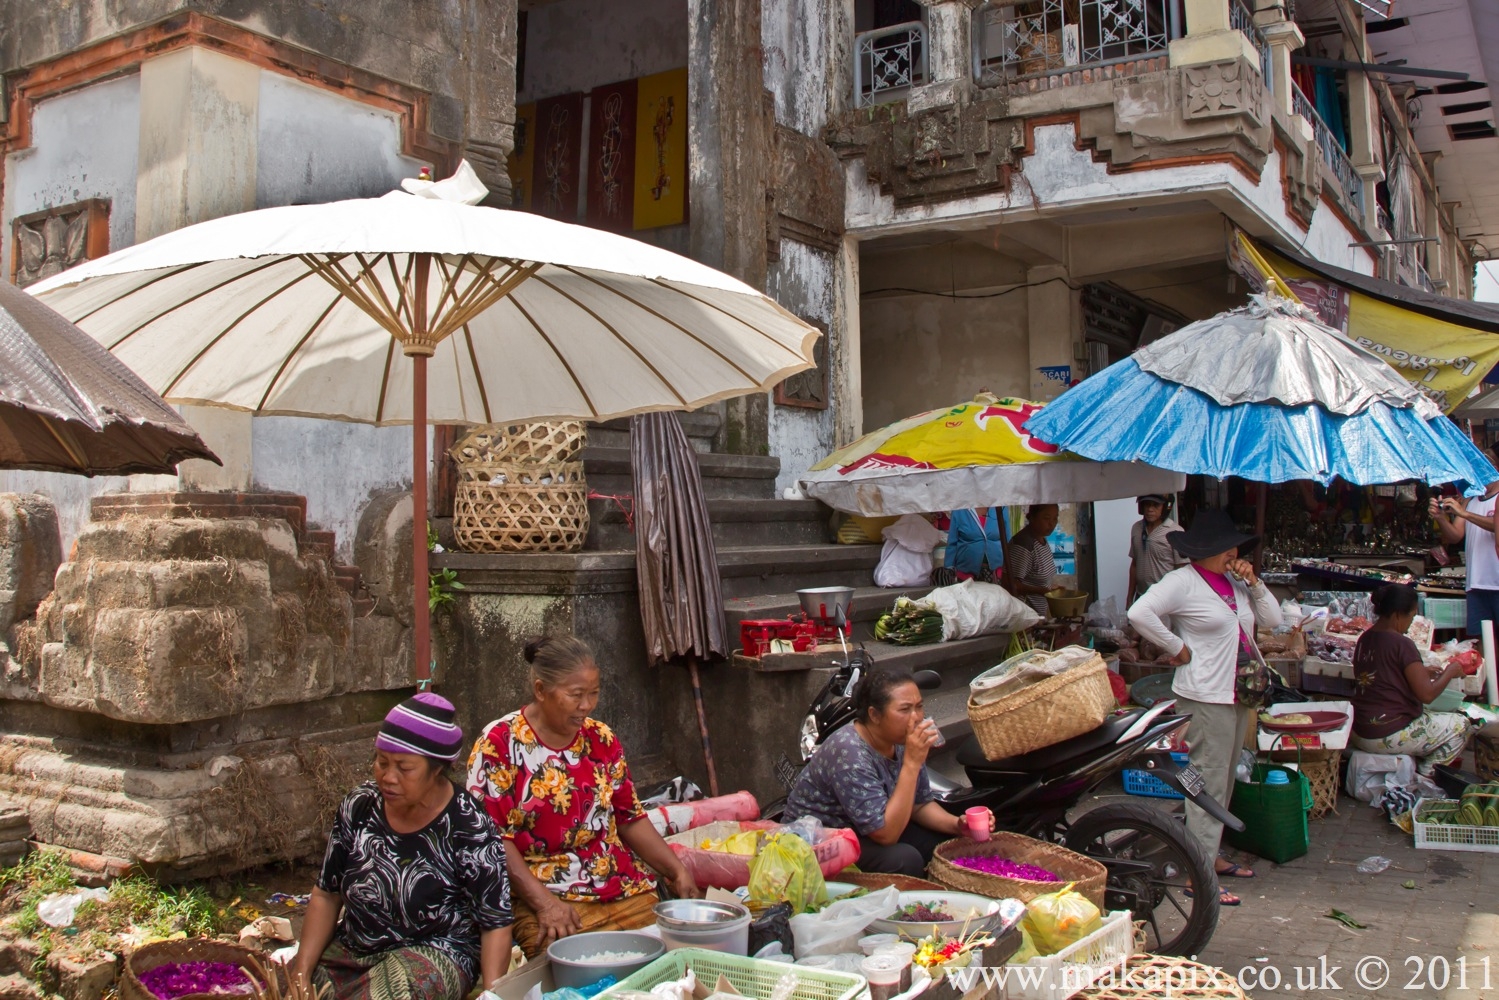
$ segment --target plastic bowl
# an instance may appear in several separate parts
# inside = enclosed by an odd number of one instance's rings
[[[551,963],[554,981],[557,988],[570,987],[579,989],[590,986],[610,974],[619,982],[663,955],[666,950],[665,943],[651,935],[635,931],[599,931],[581,933],[553,942],[547,949],[547,956]],[[585,962],[578,959],[601,952],[642,953],[641,959],[625,962]]]

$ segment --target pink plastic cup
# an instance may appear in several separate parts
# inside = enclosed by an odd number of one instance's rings
[[[965,811],[965,823],[971,839],[982,842],[990,839],[991,823],[988,810],[983,807],[973,807]]]

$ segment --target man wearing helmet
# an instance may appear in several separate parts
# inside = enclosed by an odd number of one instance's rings
[[[1130,604],[1167,573],[1187,563],[1166,540],[1171,532],[1181,528],[1169,515],[1172,500],[1164,495],[1153,494],[1137,497],[1138,510],[1142,519],[1132,526],[1130,538],[1130,577],[1127,600]]]

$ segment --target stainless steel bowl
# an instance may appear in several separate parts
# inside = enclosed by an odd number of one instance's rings
[[[697,899],[678,899],[660,902],[654,906],[653,911],[660,926],[668,929],[689,931],[710,929],[715,925],[731,923],[749,917],[749,910],[741,904]]]
[[[853,587],[829,586],[804,589],[797,591],[803,611],[809,616],[828,619],[840,623],[847,621],[850,614],[852,601],[855,591]]]

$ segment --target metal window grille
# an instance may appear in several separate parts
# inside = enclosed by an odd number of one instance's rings
[[[1127,60],[1165,51],[1170,40],[1181,35],[1175,0],[1028,0],[1022,3],[988,4],[980,11],[978,54],[981,74],[990,80],[1026,76]]]
[[[1261,74],[1267,89],[1273,91],[1273,71],[1270,46],[1261,28],[1255,24],[1253,10],[1241,0],[1233,0],[1230,6],[1230,19],[1231,27],[1245,35],[1255,47],[1259,55],[1259,62]]]
[[[924,25],[917,20],[858,34],[855,40],[855,97],[857,106],[863,107],[901,99],[913,87],[927,82],[927,49]]]
[[[1293,84],[1293,110],[1312,124],[1317,144],[1321,150],[1323,162],[1338,184],[1349,202],[1363,212],[1363,183],[1346,152],[1339,143],[1331,130],[1316,110],[1315,106],[1299,88]]]

